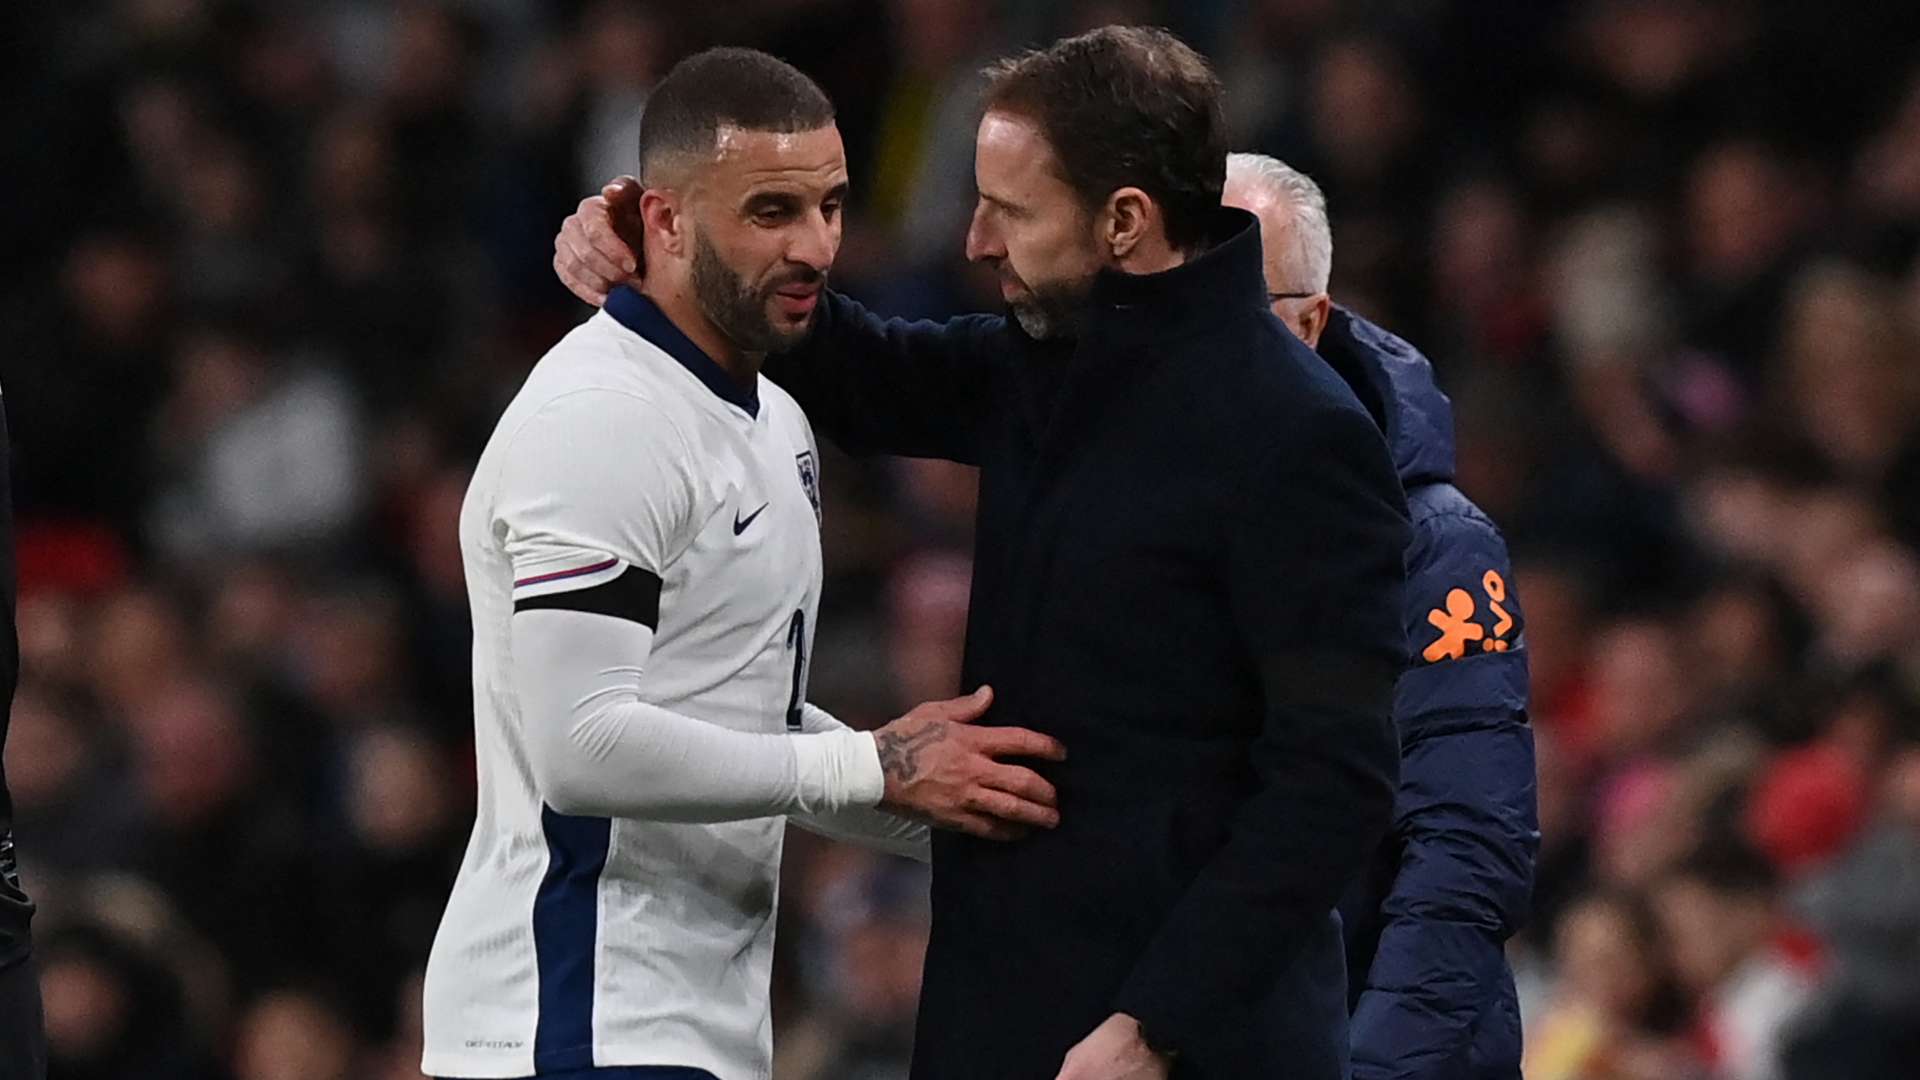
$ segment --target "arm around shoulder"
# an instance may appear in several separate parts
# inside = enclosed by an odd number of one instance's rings
[[[765,373],[795,397],[817,429],[847,452],[939,458],[977,465],[983,430],[995,405],[998,370],[1025,341],[1004,319],[985,315],[965,316],[942,322],[881,318],[847,297],[830,291],[824,295],[813,331],[803,345],[786,354],[769,357]]]

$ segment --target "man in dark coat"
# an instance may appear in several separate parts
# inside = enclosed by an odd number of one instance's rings
[[[34,909],[24,891],[17,869],[11,828],[12,805],[5,781],[4,767],[0,765],[0,1080],[39,1080],[46,1072],[39,986],[29,956],[29,925]],[[17,682],[19,666],[14,617],[16,590],[10,492],[10,464],[4,412],[0,409],[0,748],[4,747],[11,704]]]
[[[1324,197],[1312,179],[1269,157],[1237,153],[1230,158],[1225,200],[1260,217],[1273,312],[1340,372],[1385,431],[1413,518],[1404,618],[1414,657],[1397,690],[1394,712],[1403,752],[1393,828],[1367,872],[1341,904],[1347,941],[1354,1080],[1519,1080],[1522,1045],[1516,992],[1502,946],[1525,922],[1538,838],[1524,621],[1503,537],[1492,521],[1455,486],[1452,408],[1425,357],[1407,342],[1331,302],[1327,293],[1333,250]]]
[[[1386,428],[1412,514],[1416,537],[1407,557],[1406,624],[1414,657],[1396,692],[1394,712],[1402,745],[1401,778],[1391,833],[1366,874],[1341,905],[1347,931],[1355,1080],[1519,1080],[1522,1039],[1517,996],[1503,946],[1527,918],[1538,842],[1533,744],[1527,720],[1528,680],[1523,620],[1504,541],[1495,525],[1453,483],[1451,410],[1424,357],[1406,342],[1338,307],[1319,348],[1331,363],[1370,381],[1385,403]]]
[[[1347,1074],[1344,952],[1334,905],[1385,834],[1398,769],[1391,694],[1408,655],[1400,617],[1407,510],[1380,430],[1346,384],[1269,313],[1257,226],[1250,214],[1219,208],[1226,159],[1217,80],[1198,56],[1163,31],[1106,28],[1006,62],[992,73],[975,153],[979,197],[967,254],[997,270],[1015,319],[973,315],[942,324],[878,320],[844,297],[826,296],[808,342],[763,369],[798,398],[818,429],[849,450],[940,457],[982,466],[965,681],[996,688],[991,723],[1019,724],[1060,737],[1070,759],[1044,769],[1060,793],[1061,826],[1017,844],[990,847],[944,832],[935,840],[932,926],[913,1070],[919,1080],[1230,1080],[1274,1076],[1335,1080]]]

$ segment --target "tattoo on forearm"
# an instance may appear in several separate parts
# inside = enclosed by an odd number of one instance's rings
[[[948,736],[947,723],[934,722],[909,733],[902,733],[884,730],[876,734],[875,743],[885,775],[890,779],[907,783],[917,775],[919,768],[918,758],[922,750]]]

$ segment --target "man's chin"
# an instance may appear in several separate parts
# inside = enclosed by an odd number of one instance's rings
[[[781,352],[793,349],[802,344],[811,332],[816,316],[816,312],[809,312],[805,315],[797,317],[777,315],[769,319],[767,329],[772,348],[768,351]]]
[[[811,327],[818,314],[818,304],[807,308],[803,311],[780,310],[770,320],[770,324],[780,332],[793,332],[797,334],[805,334]]]
[[[1049,340],[1058,334],[1059,328],[1047,312],[1039,306],[1028,303],[1010,303],[1009,307],[1014,319],[1027,336],[1037,341]]]

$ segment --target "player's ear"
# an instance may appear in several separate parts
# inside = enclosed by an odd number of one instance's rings
[[[688,241],[687,230],[688,221],[683,211],[683,204],[679,193],[671,189],[649,188],[642,193],[639,204],[639,216],[646,233],[669,254],[677,256],[684,253]]]

